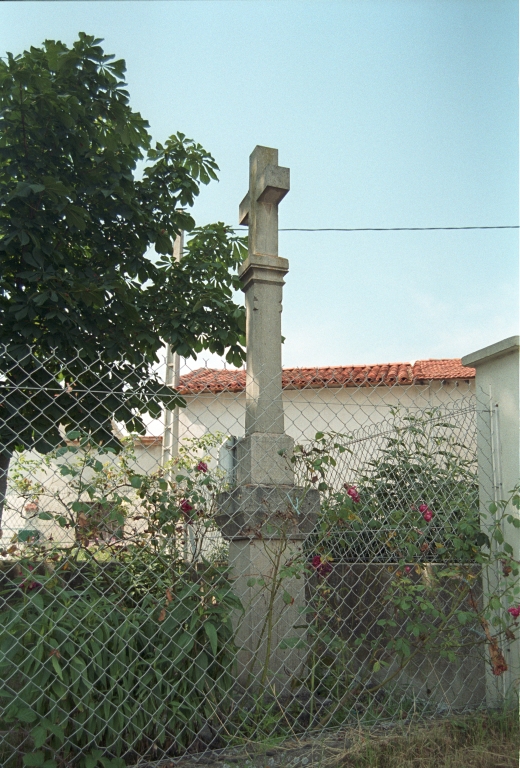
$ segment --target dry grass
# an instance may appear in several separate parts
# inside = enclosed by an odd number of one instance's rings
[[[360,735],[354,746],[345,753],[338,764],[338,768],[519,768],[519,714],[510,712],[502,715],[484,714],[453,718],[449,721],[431,722],[420,725],[413,725],[382,735]]]

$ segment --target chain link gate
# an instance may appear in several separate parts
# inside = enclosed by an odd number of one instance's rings
[[[285,435],[278,436],[276,454],[260,441],[249,445],[244,440],[245,371],[181,367],[177,390],[185,402],[174,410],[151,408],[140,425],[136,399],[119,367],[101,378],[95,365],[85,366],[84,376],[69,375],[66,363],[5,352],[4,376],[0,384],[0,435],[9,463],[2,522],[0,642],[2,680],[0,729],[2,764],[8,768],[29,765],[85,767],[163,764],[186,754],[304,737],[321,732],[494,706],[510,627],[505,606],[511,571],[507,551],[483,558],[492,528],[482,525],[477,481],[475,400],[468,372],[454,361],[425,361],[413,365],[284,370],[282,382]],[[172,422],[178,433],[176,456],[171,443]],[[499,600],[501,623],[489,618]],[[484,569],[503,575],[493,581]]]

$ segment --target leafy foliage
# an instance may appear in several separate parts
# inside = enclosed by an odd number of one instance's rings
[[[306,611],[311,615],[307,683],[313,692],[311,711],[334,686],[340,706],[318,720],[322,725],[340,722],[342,709],[364,700],[368,708],[375,702],[381,703],[410,664],[431,656],[453,663],[481,647],[493,674],[500,677],[508,668],[501,648],[515,638],[516,622],[520,614],[519,562],[504,535],[504,526],[519,527],[520,495],[516,487],[507,498],[483,511],[479,504],[476,470],[464,443],[457,439],[457,414],[448,415],[435,410],[419,414],[394,412],[385,426],[385,434],[374,455],[356,474],[341,475],[343,456],[355,458],[356,445],[348,435],[318,433],[312,445],[297,446],[291,460],[304,484],[321,490],[321,515],[310,542],[315,588]],[[343,630],[337,618],[344,598],[349,606]],[[354,581],[349,589],[349,571]]]
[[[130,606],[118,594],[98,593],[92,585],[81,591],[52,587],[27,595],[23,602],[0,614],[2,661],[0,665],[4,682],[5,722],[29,726],[34,747],[27,765],[39,765],[58,756],[69,765],[96,766],[100,757],[115,757],[134,751],[146,754],[154,743],[174,753],[194,742],[207,720],[213,720],[217,711],[224,712],[233,680],[234,653],[229,615],[236,602],[221,569],[206,568],[190,583],[184,576],[169,587],[164,609],[157,607],[157,595],[148,595]]]
[[[385,426],[385,433],[375,445],[374,455],[356,475],[338,489],[338,463],[342,454],[352,455],[351,437],[319,433],[311,447],[299,446],[292,460],[303,467],[307,478],[322,481],[317,485],[323,493],[321,527],[325,530],[333,526],[336,532],[334,546],[338,555],[358,561],[398,562],[403,557],[411,561],[432,561],[462,562],[479,561],[482,546],[489,545],[489,537],[481,528],[479,512],[477,474],[474,459],[468,457],[467,447],[455,437],[458,427],[456,414],[446,414],[434,409],[415,414],[393,411]],[[420,511],[424,504],[433,511],[431,520],[424,519]]]
[[[141,413],[157,417],[162,407],[184,404],[163,387],[152,372],[159,351],[166,341],[183,356],[194,355],[203,348],[226,355],[230,362],[240,364],[244,355],[244,310],[232,301],[238,284],[235,272],[245,253],[244,243],[222,222],[197,229],[189,211],[202,185],[216,178],[217,165],[210,154],[180,132],[153,147],[146,120],[131,108],[124,80],[125,62],[104,53],[99,40],[82,32],[71,48],[52,40],[0,62],[0,385],[5,406],[0,423],[0,437],[4,460],[18,447],[35,447],[42,453],[61,443],[58,426],[83,428],[98,442],[117,444],[109,424],[113,417],[124,422],[129,430],[144,432]],[[193,231],[181,262],[172,258],[173,240],[181,230]],[[138,162],[146,163],[140,178],[136,171]],[[91,397],[93,388],[103,392],[104,397]],[[159,261],[148,254],[151,247],[160,255]]]
[[[221,435],[182,445],[179,458],[149,476],[138,473],[131,439],[119,454],[95,445],[87,434],[69,433],[70,444],[38,461],[40,469],[59,469],[64,485],[34,481],[35,460],[21,458],[13,473],[13,487],[38,510],[39,525],[52,526],[52,535],[42,539],[19,539],[16,546],[20,573],[16,587],[7,594],[7,606],[0,614],[0,667],[4,680],[4,721],[27,731],[35,748],[26,740],[24,764],[52,766],[63,763],[89,768],[124,765],[123,756],[153,754],[154,745],[170,755],[197,743],[198,733],[216,725],[229,707],[235,657],[231,612],[242,608],[232,590],[227,567],[218,562],[219,549],[206,540],[213,529],[214,496],[224,483],[219,470],[211,469],[207,451],[222,441]],[[122,530],[116,535],[110,522]],[[185,560],[187,540],[191,549]]]

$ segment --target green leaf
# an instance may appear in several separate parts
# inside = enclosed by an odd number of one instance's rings
[[[74,501],[71,505],[72,512],[73,511],[77,513],[86,513],[90,512],[90,508],[88,504],[84,503],[85,502]]]
[[[81,231],[85,230],[86,224],[86,220],[88,217],[87,211],[77,206],[72,205],[68,205],[65,211],[65,215],[67,223]]]
[[[166,235],[158,235],[155,241],[155,249],[157,253],[162,254],[168,254],[172,253],[173,245],[171,239]]]
[[[204,629],[209,639],[212,650],[214,655],[216,655],[218,648],[218,638],[217,631],[213,623],[207,620],[204,624]]]
[[[115,758],[109,759],[101,756],[100,762],[101,761],[103,768],[125,768],[126,764],[122,758]]]
[[[51,662],[54,669],[60,680],[63,680],[63,672],[56,656],[54,654],[51,658]]]
[[[17,719],[25,723],[30,723],[35,721],[38,717],[37,713],[30,709],[25,708],[18,711],[17,715]]]
[[[41,594],[36,593],[30,597],[31,601],[31,602],[37,606],[40,610],[44,610],[44,603],[43,598]]]
[[[294,637],[284,639],[280,642],[279,647],[282,650],[292,648],[296,648],[300,649],[306,647],[306,645],[302,639],[302,638],[296,636]]]
[[[44,723],[47,727],[57,738],[62,745],[65,740],[65,731],[59,726],[55,723],[52,722],[47,719],[45,719]],[[65,694],[65,690],[63,690],[62,694],[63,695]],[[63,686],[59,686],[62,688],[63,689]]]
[[[282,596],[283,602],[287,605],[293,604],[294,602],[294,598],[286,591],[285,590]]]
[[[93,750],[90,754],[86,755],[84,759],[85,763],[85,768],[97,768],[99,762],[103,754],[101,750]]]
[[[255,586],[257,580],[255,579],[257,578],[249,578],[246,583],[248,587],[252,587]]]
[[[144,477],[140,475],[133,475],[131,478],[130,482],[131,486],[137,489],[140,489],[143,483],[144,479]]]
[[[34,742],[34,744],[37,749],[43,746],[47,737],[47,729],[40,724],[31,730],[31,736]]]
[[[45,760],[45,756],[43,751],[39,751],[24,755],[23,760],[24,765],[31,767],[36,767],[43,766]]]

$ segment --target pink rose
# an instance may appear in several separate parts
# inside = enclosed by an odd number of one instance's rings
[[[183,513],[188,513],[193,510],[193,506],[190,504],[188,500],[184,499],[183,499],[180,504],[180,508]]]
[[[405,569],[404,569],[406,573],[410,573],[412,569],[411,568],[410,566],[405,566]]]
[[[430,522],[431,521],[433,517],[433,512],[432,514],[431,510],[427,509],[428,510],[423,513],[423,518],[426,522]]]
[[[347,484],[343,484],[347,491],[347,494],[351,497],[354,503],[359,503],[360,499],[359,494],[356,487],[354,486],[348,486]]]
[[[202,461],[198,463],[195,470],[203,473],[207,473],[208,469],[208,464]]]
[[[423,503],[419,507],[419,512],[422,514],[428,511],[429,511],[429,509],[427,505]]]
[[[520,606],[516,607],[510,607],[508,610],[512,617],[517,618],[520,616]]]

